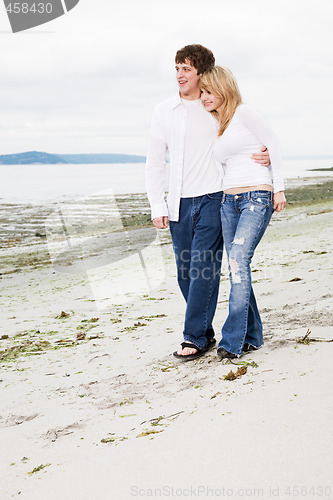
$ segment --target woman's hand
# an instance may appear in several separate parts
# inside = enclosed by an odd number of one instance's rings
[[[276,193],[274,193],[273,198],[273,207],[276,212],[280,212],[281,211],[285,208],[286,204],[286,200],[285,196],[284,191],[280,191]]]

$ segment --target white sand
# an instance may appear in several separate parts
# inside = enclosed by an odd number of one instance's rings
[[[86,276],[57,273],[51,266],[2,276],[2,334],[10,336],[0,344],[1,351],[16,341],[47,339],[52,347],[61,339],[75,340],[77,332],[92,325],[86,337],[99,334],[100,338],[81,341],[72,346],[45,350],[33,355],[24,354],[12,361],[1,362],[1,399],[0,422],[1,450],[0,467],[1,473],[0,500],[15,498],[26,500],[98,500],[142,498],[290,498],[333,499],[332,468],[332,377],[333,331],[332,212],[310,215],[311,210],[296,210],[269,228],[257,251],[252,267],[256,293],[265,329],[265,347],[240,359],[249,363],[246,374],[234,381],[223,380],[225,374],[240,367],[218,362],[214,351],[196,361],[185,363],[177,361],[171,354],[181,340],[184,303],[176,284],[174,260],[170,244],[162,246],[166,277],[155,292],[138,295],[125,303],[104,309],[100,296],[97,302]],[[218,310],[214,322],[219,340],[219,332],[227,313],[228,281],[224,264]],[[324,340],[305,345],[295,342],[309,330],[311,338]],[[66,319],[55,319],[62,311],[70,313]],[[29,475],[32,469],[45,464],[44,469]],[[114,437],[114,442],[102,443],[100,439]],[[138,437],[144,430],[157,433]],[[94,323],[81,321],[97,318]]]

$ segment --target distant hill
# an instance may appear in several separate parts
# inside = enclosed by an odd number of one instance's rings
[[[0,155],[0,164],[5,164],[9,165],[14,164],[55,164],[68,163],[58,155],[54,155],[43,152],[32,151],[23,153],[8,155]]]
[[[0,155],[0,164],[12,165],[17,164],[98,164],[121,163],[142,163],[146,161],[144,156],[120,154],[51,154],[44,152],[31,151],[23,153],[8,155]]]

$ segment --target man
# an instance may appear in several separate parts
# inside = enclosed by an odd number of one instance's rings
[[[159,229],[165,229],[169,224],[176,261],[178,283],[186,302],[186,309],[183,335],[185,340],[174,355],[184,361],[199,358],[216,343],[212,324],[218,297],[222,256],[222,239],[220,209],[222,194],[222,167],[215,162],[213,155],[213,147],[217,134],[217,121],[201,105],[199,83],[200,75],[214,66],[215,60],[213,53],[208,49],[200,45],[187,45],[176,53],[176,75],[179,88],[177,95],[157,105],[153,114],[146,166],[146,189],[151,206],[153,225]],[[167,151],[170,159],[170,174],[168,200],[166,205],[164,194],[166,155]],[[252,156],[258,163],[268,166],[270,157],[267,152]]]

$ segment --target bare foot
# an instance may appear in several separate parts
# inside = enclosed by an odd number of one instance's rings
[[[197,349],[187,347],[183,348],[182,348],[181,344],[178,349],[177,354],[186,356],[189,355],[194,354],[199,350]]]

